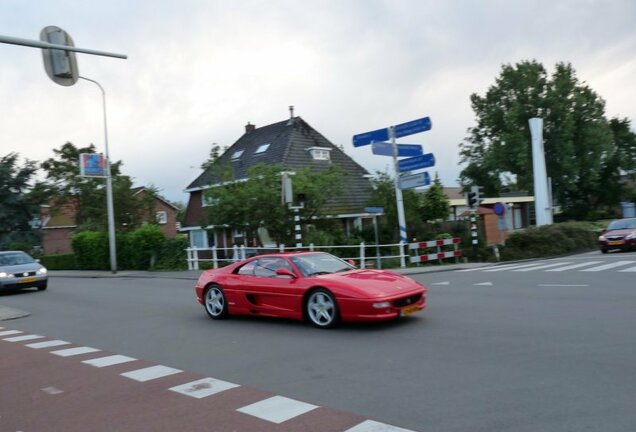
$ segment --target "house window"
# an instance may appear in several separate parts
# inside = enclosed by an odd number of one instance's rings
[[[330,160],[330,153],[331,149],[330,148],[322,147],[311,147],[307,150],[309,150],[311,155],[314,160]]]
[[[238,150],[234,152],[231,157],[232,160],[236,160],[240,159],[240,158],[244,152],[244,150]]]
[[[207,248],[207,235],[205,230],[195,230],[190,232],[190,246],[194,248]]]
[[[208,195],[206,192],[203,192],[201,196],[202,198],[202,207],[210,207],[215,205],[219,203],[219,199]]]
[[[158,224],[166,224],[167,222],[167,212],[165,211],[157,211],[156,214],[156,220]]]
[[[263,153],[268,150],[269,146],[270,148],[270,143],[266,143],[259,146],[254,153],[257,154]]]

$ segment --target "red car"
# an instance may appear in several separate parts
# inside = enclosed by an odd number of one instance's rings
[[[599,237],[598,239],[601,252],[606,254],[610,249],[632,250],[636,250],[636,218],[625,218],[612,221]]]
[[[204,271],[198,279],[195,289],[197,299],[205,308],[209,316],[214,319],[223,319],[230,315],[244,315],[278,317],[309,321],[313,325],[320,328],[334,327],[340,321],[382,321],[412,314],[425,308],[427,287],[412,279],[389,271],[365,269],[360,270],[343,260],[327,253],[319,252],[297,252],[256,256],[218,269]]]

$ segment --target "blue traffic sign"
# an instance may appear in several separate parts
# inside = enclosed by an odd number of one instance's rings
[[[395,138],[399,138],[405,136],[411,135],[417,133],[427,131],[431,129],[432,125],[431,121],[429,117],[426,117],[415,120],[394,126]]]
[[[400,177],[400,189],[407,189],[430,185],[431,179],[430,181],[430,176],[428,172],[424,172],[416,174],[407,176]]]
[[[398,157],[409,157],[418,156],[423,154],[423,150],[421,145],[417,144],[397,144]],[[373,154],[378,155],[393,156],[393,145],[389,142],[372,142],[372,150]]]
[[[398,161],[399,172],[405,172],[414,170],[422,168],[427,168],[431,167],[435,165],[435,158],[433,153],[427,153],[422,155]]]
[[[387,141],[389,138],[388,128],[386,128],[376,130],[359,134],[353,136],[353,143],[354,147],[358,147],[370,144],[373,142]]]

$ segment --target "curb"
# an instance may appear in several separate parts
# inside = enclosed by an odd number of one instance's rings
[[[28,316],[30,315],[30,313],[17,309],[6,307],[0,305],[0,321],[16,319]]]

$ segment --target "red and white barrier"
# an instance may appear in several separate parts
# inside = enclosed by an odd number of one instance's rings
[[[461,250],[457,249],[461,239],[459,238],[450,238],[452,239],[447,239],[427,241],[409,244],[409,250],[415,250],[429,248],[437,248],[437,253],[431,253],[429,254],[410,256],[410,263],[418,263],[432,261],[440,261],[449,258],[457,258],[462,256]],[[447,246],[450,245],[454,245],[454,250],[450,251],[441,251],[441,246]]]

